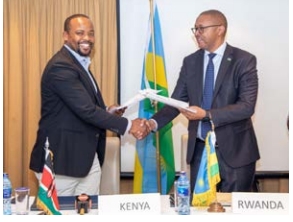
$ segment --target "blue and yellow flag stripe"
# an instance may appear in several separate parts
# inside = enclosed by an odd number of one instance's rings
[[[216,185],[220,182],[220,178],[219,167],[215,149],[215,131],[210,131],[207,135],[200,165],[194,189],[192,204],[194,206],[207,206],[211,204],[216,198]]]
[[[161,90],[160,95],[168,97],[168,87],[166,75],[166,71],[164,58],[164,54],[159,15],[157,6],[154,3],[154,14],[152,19],[150,15],[149,23],[153,18],[153,28],[154,32],[152,36],[151,32],[151,25],[149,25],[149,32],[146,50],[144,59],[141,83],[141,89],[151,88],[152,89]],[[149,134],[145,139],[137,141],[136,146],[135,162],[134,181],[134,193],[145,193],[158,192],[157,181],[157,160],[158,162],[156,143],[157,145],[155,134]],[[161,194],[167,194],[170,190],[172,188],[175,177],[175,166],[172,133],[171,129],[173,123],[169,123],[159,131],[158,141],[160,154],[159,159],[160,163],[161,187]],[[149,99],[145,99],[139,103],[139,117],[149,119],[154,113],[162,108],[165,104],[158,103],[156,108]],[[154,35],[154,41],[151,39]]]

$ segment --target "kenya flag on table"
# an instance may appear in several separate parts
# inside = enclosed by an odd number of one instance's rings
[[[49,150],[49,146],[48,137],[45,146],[45,162],[43,170],[42,177],[40,183],[39,188],[36,205],[39,209],[44,211],[46,214],[53,215],[61,215],[57,194],[57,192],[55,188],[55,181],[53,167],[53,153]]]

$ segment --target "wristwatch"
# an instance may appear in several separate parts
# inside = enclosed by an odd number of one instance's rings
[[[206,116],[203,118],[202,119],[203,123],[204,122],[210,121],[211,115],[209,110],[206,110]]]

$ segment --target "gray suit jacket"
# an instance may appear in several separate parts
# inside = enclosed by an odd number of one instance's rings
[[[227,45],[219,70],[215,85],[211,113],[215,128],[216,137],[219,149],[227,164],[233,167],[238,167],[246,165],[259,159],[260,157],[256,138],[251,118],[255,110],[255,106],[258,92],[258,79],[256,65],[256,57],[249,53],[240,49]],[[194,53],[184,58],[179,77],[176,85],[171,97],[183,101],[189,102],[190,106],[201,106],[203,87],[203,68],[204,50],[199,50]],[[178,110],[169,106],[165,106],[162,110],[155,114],[152,118],[157,121],[159,129],[172,120],[179,114]],[[189,164],[193,155],[195,146],[199,121],[189,121],[188,128],[188,147],[186,160]]]
[[[86,71],[69,51],[63,46],[60,51],[55,54],[48,63],[43,73],[41,83],[41,117],[37,134],[37,138],[31,154],[30,165],[30,169],[36,172],[42,172],[44,161],[44,146],[47,136],[54,156],[54,169],[56,174],[77,177],[85,177],[91,168],[95,153],[97,152],[101,167],[104,161],[105,151],[106,128],[107,129],[119,134],[124,134],[126,130],[128,122],[126,118],[114,116],[108,113],[97,84],[96,85],[98,92],[96,92],[92,83]]]

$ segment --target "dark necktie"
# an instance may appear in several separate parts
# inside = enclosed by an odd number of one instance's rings
[[[204,110],[208,110],[211,108],[213,95],[214,81],[214,68],[213,59],[216,54],[215,53],[211,53],[207,56],[209,56],[209,60],[206,71],[204,89],[203,94],[202,107]],[[208,131],[211,130],[211,126],[210,122],[202,122],[201,129],[201,135],[203,139],[205,139]]]

